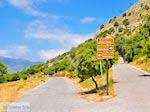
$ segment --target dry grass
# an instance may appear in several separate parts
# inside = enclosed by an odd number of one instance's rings
[[[145,61],[145,57],[143,57],[137,60],[132,63],[131,64],[147,72],[150,72],[150,59],[147,59],[147,61]]]
[[[46,76],[41,73],[37,73],[39,74],[35,74],[35,75],[30,77],[26,80],[21,80],[13,82],[11,82],[0,84],[0,112],[2,107],[3,106],[7,104],[15,101],[22,96],[25,91],[26,93],[26,91],[31,89],[43,83],[49,79],[49,76]]]
[[[74,83],[79,89],[80,93],[79,91],[79,95],[80,97],[89,101],[96,101],[98,102],[105,101],[115,96],[115,92],[114,90],[112,76],[113,78],[112,74],[113,76],[112,71],[112,69],[110,69],[109,72],[109,96],[106,96],[106,94],[105,87],[104,87],[106,84],[106,75],[105,73],[102,77],[100,76],[95,77],[96,81],[97,80],[100,90],[99,88],[98,92],[91,92],[93,91],[94,91],[95,87],[95,86],[91,79],[88,79],[81,83],[79,83],[79,79],[75,78],[76,79],[72,79]],[[86,94],[88,93],[84,93],[87,92],[87,91],[91,93]]]

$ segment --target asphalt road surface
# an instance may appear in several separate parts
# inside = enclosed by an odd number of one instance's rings
[[[126,64],[118,64],[113,66],[114,76],[115,88],[117,95],[116,97],[112,99],[105,102],[100,103],[92,102],[88,102],[78,97],[76,93],[77,93],[77,89],[75,87],[70,81],[63,78],[53,78],[44,84],[26,93],[18,102],[26,102],[30,103],[31,107],[31,112],[150,112],[150,75],[146,74],[131,67],[130,65]]]

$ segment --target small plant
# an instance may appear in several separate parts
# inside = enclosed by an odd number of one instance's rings
[[[97,37],[98,38],[102,37],[106,37],[108,33],[108,30],[105,31],[100,33]]]
[[[103,29],[105,27],[103,23],[100,27],[100,29]]]
[[[118,21],[117,23],[116,21],[114,24],[114,27],[118,27],[119,25]]]
[[[123,32],[124,29],[121,27],[120,29],[119,27],[119,32]]]
[[[115,31],[115,29],[113,27],[108,30],[108,34],[114,33]]]
[[[147,4],[146,6],[145,4],[144,9],[149,10],[150,8]]]
[[[122,17],[126,17],[127,15],[125,12],[122,16]]]
[[[112,19],[115,21],[117,17],[116,16]]]
[[[123,22],[124,25],[127,26],[130,24],[129,20],[128,19],[124,19]]]
[[[128,15],[129,16],[133,15],[132,14],[131,11]]]

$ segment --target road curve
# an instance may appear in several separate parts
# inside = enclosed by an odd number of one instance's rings
[[[26,93],[23,98],[22,98],[17,102],[29,102],[31,106],[31,112],[150,112],[150,75],[148,75],[142,72],[135,69],[129,65],[127,64],[118,64],[113,66],[114,77],[115,87],[117,95],[116,97],[112,99],[105,102],[100,103],[88,102],[82,99],[77,96],[77,90],[73,84],[68,80],[64,78],[52,78],[48,81],[45,83]]]
[[[43,84],[26,93],[21,99],[16,102],[19,103],[30,103],[31,107],[31,112],[70,112],[74,110],[75,109],[80,108],[80,106],[88,104],[89,103],[77,96],[77,90],[73,84],[68,80],[64,78],[51,78],[50,80]],[[11,112],[9,108],[9,110],[7,109],[8,112]],[[11,104],[10,106],[12,106]]]

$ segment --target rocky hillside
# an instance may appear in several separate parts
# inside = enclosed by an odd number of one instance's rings
[[[146,15],[150,15],[150,0],[141,0],[138,2],[128,10],[121,15],[117,17],[115,17],[109,20],[109,21],[110,22],[105,25],[101,25],[97,32],[96,33],[96,37],[100,35],[102,33],[108,31],[109,31],[111,32],[107,34],[109,35],[114,35],[118,33],[122,33],[123,32],[122,30],[130,29],[129,30],[131,31],[135,29],[135,28],[139,26],[140,22],[142,25],[143,20],[142,22],[143,18],[142,17]]]

